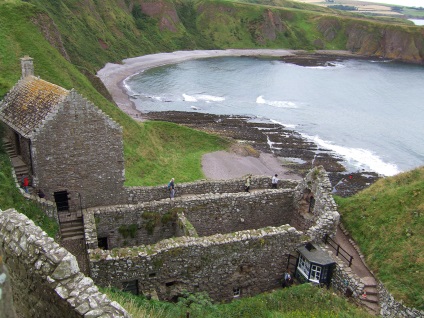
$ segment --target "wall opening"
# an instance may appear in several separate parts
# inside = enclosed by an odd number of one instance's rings
[[[110,249],[108,247],[108,238],[106,237],[99,237],[98,240],[98,247],[101,249],[106,250]]]
[[[129,292],[135,295],[139,295],[138,282],[138,280],[132,280],[134,281],[130,281],[124,282],[122,284],[122,291],[127,292]]]
[[[65,191],[62,191],[54,192],[54,197],[58,212],[69,211],[69,200],[68,193],[65,189]]]

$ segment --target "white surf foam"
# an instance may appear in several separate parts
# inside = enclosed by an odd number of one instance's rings
[[[336,145],[331,142],[323,140],[318,136],[311,136],[304,134],[300,134],[305,138],[312,141],[316,144],[323,148],[330,150],[341,156],[348,164],[360,169],[370,170],[382,175],[388,176],[392,176],[397,174],[401,172],[395,164],[389,163],[384,162],[380,157],[371,151],[366,149],[358,148],[352,148],[340,146]]]
[[[188,95],[186,94],[182,94],[183,98],[184,101],[191,102],[197,102],[197,99],[193,96]]]
[[[285,128],[294,129],[295,129],[297,125],[293,124],[285,124],[275,120],[271,119],[270,120],[271,122],[276,124],[284,126]]]
[[[263,104],[275,107],[282,108],[298,108],[298,107],[294,102],[288,101],[278,101],[266,100],[261,94],[258,98],[257,96],[256,103],[259,104]]]
[[[184,101],[193,102],[203,101],[208,102],[221,102],[226,100],[224,99],[226,98],[217,96],[202,94],[189,95],[187,94],[182,94],[183,98]]]

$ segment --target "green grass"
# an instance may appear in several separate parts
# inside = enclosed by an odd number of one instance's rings
[[[100,290],[107,294],[109,298],[118,302],[135,318],[143,317],[160,318],[174,318],[185,317],[188,311],[191,318],[263,318],[297,318],[310,317],[325,318],[372,317],[343,298],[338,296],[330,291],[306,284],[277,290],[271,293],[266,293],[253,297],[241,298],[230,303],[220,304],[212,304],[207,296],[203,293],[188,295],[187,299],[182,299],[176,304],[144,299],[143,297],[121,292],[115,289],[104,288]]]
[[[351,234],[366,257],[367,263],[377,276],[394,296],[397,301],[401,300],[409,306],[424,310],[424,282],[423,278],[424,268],[424,166],[417,169],[388,178],[381,179],[369,188],[352,197],[344,199],[336,197],[343,223]]]
[[[219,137],[185,127],[165,122],[146,122],[141,124],[136,141],[139,145],[125,145],[126,149],[126,185],[150,185],[167,184],[171,178],[175,178],[177,183],[198,180],[204,178],[201,165],[201,158],[203,154],[227,148],[229,142]]]

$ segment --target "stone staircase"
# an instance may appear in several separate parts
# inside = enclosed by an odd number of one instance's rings
[[[354,241],[350,237],[345,229],[340,225],[339,225],[336,233],[335,240],[337,244],[351,256],[354,258],[350,267],[352,272],[356,274],[364,285],[364,293],[358,298],[358,303],[372,315],[379,316],[380,312],[379,295],[376,280],[364,262],[364,258],[359,253],[359,249]]]
[[[60,225],[60,230],[62,239],[61,240],[63,241],[79,239],[84,239],[84,230],[83,219],[81,218],[75,218],[77,219],[62,222],[61,220]]]
[[[15,172],[15,174],[18,179],[18,181],[20,181],[20,177],[23,175],[29,176],[29,171],[28,167],[23,161],[21,157],[17,155],[15,150],[11,142],[6,138],[4,138],[3,141],[4,147],[6,152],[9,156],[12,165]]]
[[[361,279],[364,284],[364,293],[361,297],[360,302],[363,307],[371,314],[375,315],[379,315],[380,310],[377,283],[373,277],[363,277]]]

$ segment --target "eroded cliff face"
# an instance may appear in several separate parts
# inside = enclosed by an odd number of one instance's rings
[[[405,28],[381,25],[380,27],[369,28],[369,26],[358,23],[351,23],[345,30],[347,38],[346,49],[367,56],[374,56],[422,64],[424,61],[424,31],[421,31],[417,28]]]
[[[162,51],[215,48],[221,49],[234,48],[276,48],[318,50],[348,50],[365,56],[386,58],[424,65],[424,28],[374,20],[343,15],[299,10],[288,8],[251,5],[234,2],[210,1],[197,1],[187,2],[171,0],[105,0],[101,1],[85,0],[78,7],[71,1],[62,2],[73,14],[74,23],[59,15],[49,19],[42,13],[34,20],[47,39],[70,61],[82,64],[90,57],[98,65],[122,58]],[[92,42],[83,42],[81,34],[94,38]],[[74,28],[80,28],[80,32],[68,32]],[[48,0],[36,0],[41,3]],[[92,50],[96,52],[94,58]]]

